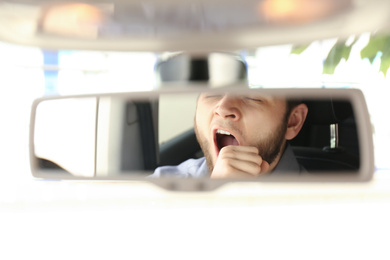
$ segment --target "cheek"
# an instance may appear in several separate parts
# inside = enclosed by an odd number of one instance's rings
[[[266,137],[278,131],[281,125],[280,122],[282,122],[282,117],[279,113],[273,112],[269,113],[268,113],[253,115],[249,118],[255,118],[255,120],[248,120],[246,123],[247,129],[252,133],[252,137],[255,138],[259,138],[261,139]]]
[[[197,129],[198,133],[205,137],[206,127],[207,127],[206,118],[205,114],[201,111],[197,111],[195,115],[195,121],[194,119],[195,125],[195,126]]]
[[[211,107],[207,106],[204,104],[198,104],[197,107],[195,114],[195,121],[199,128],[204,128],[208,125],[210,116]]]

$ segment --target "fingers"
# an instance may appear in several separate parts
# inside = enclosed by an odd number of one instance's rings
[[[261,174],[266,173],[268,172],[270,168],[270,164],[266,161],[263,160],[261,166]]]
[[[226,146],[221,150],[216,162],[214,166],[214,169],[211,175],[212,178],[241,178],[256,177],[268,171],[270,166],[266,161],[262,160],[261,156],[258,154],[258,150],[256,147],[240,146]]]

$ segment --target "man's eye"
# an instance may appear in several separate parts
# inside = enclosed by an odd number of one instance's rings
[[[259,98],[246,97],[247,100],[256,102],[260,103],[264,101],[263,100]]]
[[[206,95],[205,98],[208,99],[217,99],[222,98],[222,95]]]

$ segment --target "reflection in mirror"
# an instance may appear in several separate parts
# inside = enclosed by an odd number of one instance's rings
[[[36,112],[35,133],[34,138],[35,156],[39,158],[38,162],[39,168],[57,170],[61,169],[73,174],[83,176],[93,176],[95,169],[94,165],[95,161],[96,119],[98,103],[98,99],[93,97],[86,98],[63,99],[53,100],[48,100],[39,104]]]
[[[361,166],[361,145],[356,115],[356,107],[347,95],[324,95],[324,91],[312,97],[303,94],[286,96],[286,91],[276,94],[255,90],[240,94],[215,92],[201,93],[196,92],[145,94],[109,95],[54,98],[41,99],[36,102],[32,120],[33,130],[32,135],[33,171],[35,176],[54,176],[58,174],[79,177],[101,178],[161,177],[247,178],[284,175],[290,176],[323,173],[329,174],[343,172],[358,173]]]

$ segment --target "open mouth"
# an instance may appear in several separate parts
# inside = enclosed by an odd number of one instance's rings
[[[237,139],[230,133],[226,131],[218,129],[216,132],[215,137],[215,143],[218,149],[218,153],[223,147],[227,146],[232,145],[239,145],[239,143]]]

